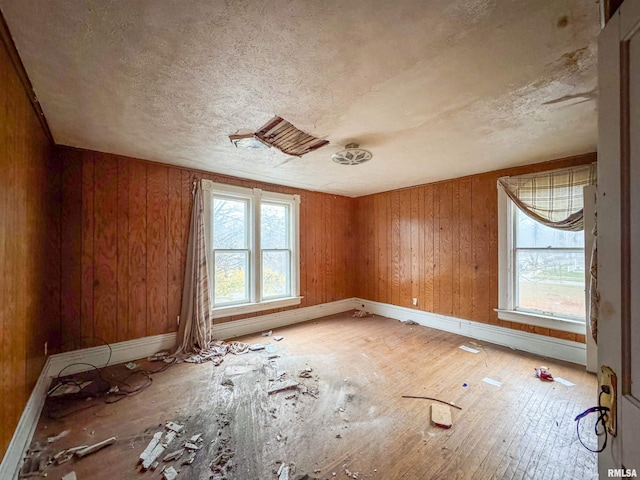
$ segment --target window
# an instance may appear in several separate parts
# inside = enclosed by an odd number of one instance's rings
[[[499,287],[500,293],[498,315],[500,319],[552,328],[577,333],[584,333],[585,325],[585,274],[584,231],[575,232],[559,230],[545,226],[525,214],[499,189],[499,213],[500,219],[499,230]]]
[[[299,304],[301,299],[299,295],[299,196],[265,192],[259,189],[250,189],[214,183],[203,179],[206,231],[207,257],[210,273],[213,314],[215,318]]]

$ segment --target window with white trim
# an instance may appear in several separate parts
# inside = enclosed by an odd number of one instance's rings
[[[564,231],[545,226],[525,214],[499,188],[499,306],[497,310],[499,318],[505,320],[557,329],[577,333],[584,333],[585,325],[585,270],[584,231]]]
[[[299,196],[283,194],[216,183],[204,179],[202,183],[204,193],[207,258],[209,266],[213,317],[216,318],[300,304],[299,287]]]

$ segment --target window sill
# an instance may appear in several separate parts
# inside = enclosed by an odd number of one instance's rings
[[[585,322],[576,320],[564,319],[527,312],[499,309],[493,309],[498,313],[498,318],[502,320],[537,326],[562,331],[579,334],[586,334],[586,326]]]
[[[299,305],[303,297],[289,297],[287,298],[264,301],[260,303],[255,303],[229,306],[227,307],[220,307],[212,309],[212,315],[213,319],[228,317],[234,315],[239,315],[273,309]]]

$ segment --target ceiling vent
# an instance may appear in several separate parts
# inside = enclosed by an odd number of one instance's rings
[[[360,149],[358,143],[350,143],[346,145],[344,150],[338,152],[332,156],[333,161],[342,165],[358,165],[372,159],[372,154],[368,150]]]
[[[305,154],[315,150],[329,143],[329,141],[315,137],[300,130],[287,121],[278,116],[276,116],[254,133],[229,135],[231,141],[236,147],[247,148],[262,148],[273,146],[277,148],[286,154],[300,157]]]

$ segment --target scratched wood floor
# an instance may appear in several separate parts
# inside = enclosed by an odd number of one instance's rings
[[[582,367],[481,342],[478,355],[458,349],[461,344],[472,345],[465,337],[380,317],[353,318],[347,313],[276,330],[285,339],[277,343],[258,334],[240,338],[248,342],[275,343],[280,358],[270,362],[265,351],[225,357],[223,364],[180,364],[154,375],[151,387],[114,405],[94,400],[95,406],[56,420],[47,417],[53,411],[60,416],[60,406],[46,405],[33,439],[45,446],[48,437],[69,429],[69,434],[46,447],[49,454],[80,444],[91,444],[115,435],[117,443],[91,455],[46,469],[48,478],[56,479],[73,470],[80,479],[160,479],[160,470],[139,473],[137,458],[160,426],[169,420],[184,423],[188,434],[203,433],[204,441],[193,465],[179,467],[178,479],[212,479],[211,460],[217,456],[222,438],[233,455],[227,475],[213,478],[248,480],[276,479],[279,462],[295,464],[293,479],[308,473],[308,478],[331,479],[353,478],[364,479],[597,479],[596,455],[583,449],[576,437],[574,417],[594,403],[597,380]],[[453,402],[463,410],[452,409],[453,425],[449,431],[430,425],[429,400],[403,399],[402,395],[430,396]],[[289,378],[296,378],[317,397],[300,393],[288,399],[292,392],[265,393],[277,371],[286,371]],[[535,366],[546,365],[555,375],[574,382],[575,386],[542,382],[533,376]],[[117,364],[102,372],[105,379],[121,378],[130,372]],[[312,379],[297,378],[299,371],[312,366]],[[504,383],[499,388],[481,381],[486,376]],[[161,364],[141,362],[139,367],[155,369]]]

